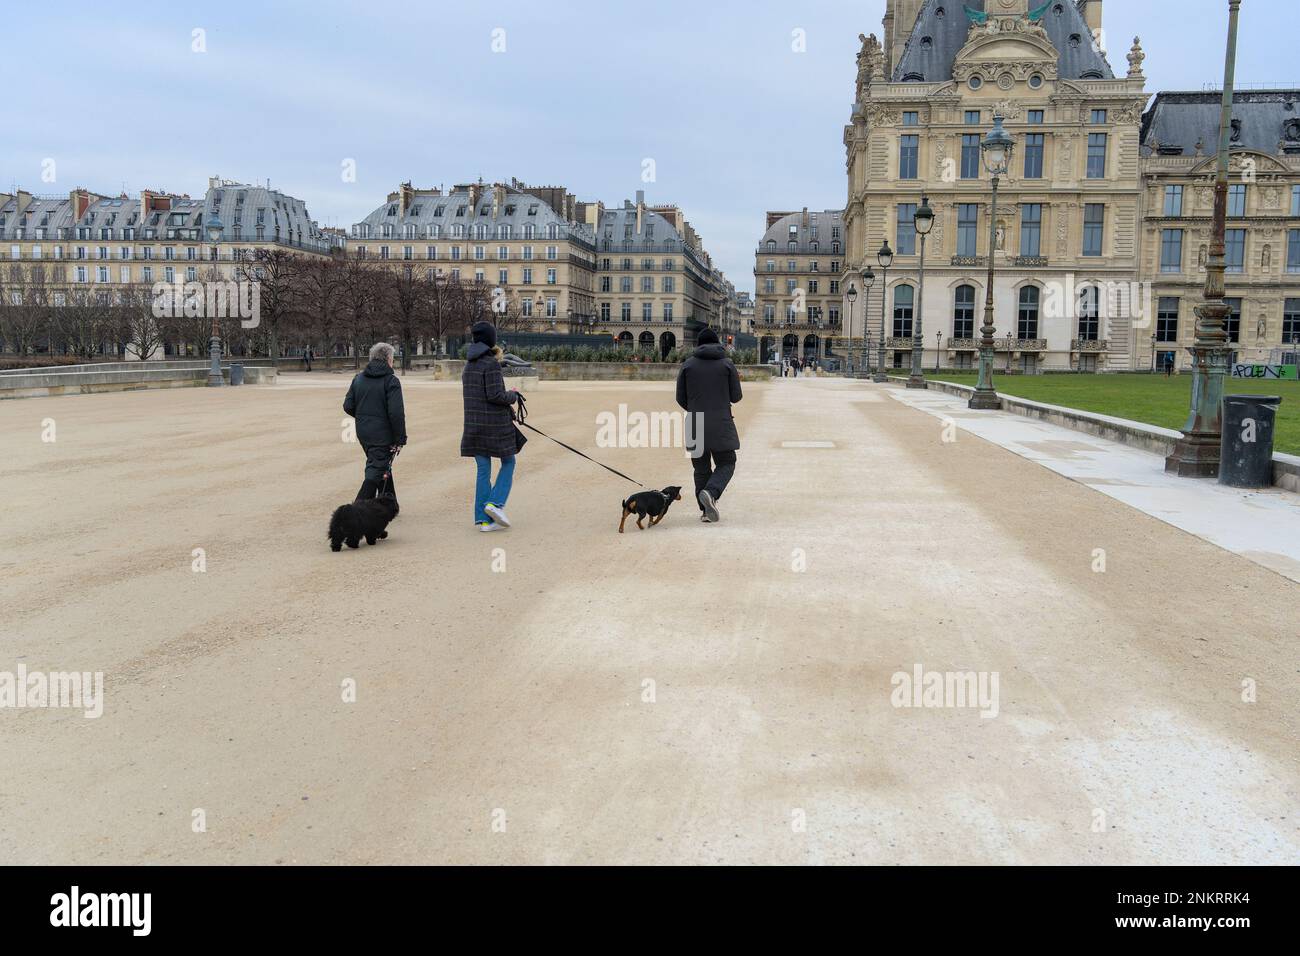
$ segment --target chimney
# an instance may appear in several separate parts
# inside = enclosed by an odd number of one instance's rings
[[[29,191],[19,189],[16,193],[16,202],[15,219],[21,217],[30,204],[32,197]],[[0,206],[4,205],[4,200],[0,198]]]
[[[481,194],[481,184],[475,183],[469,184],[469,202],[471,213],[476,212]]]
[[[636,195],[636,223],[635,232],[638,234],[642,233],[645,208],[645,199],[644,190],[637,190]]]
[[[79,188],[70,191],[69,196],[72,209],[74,224],[82,218],[91,203],[91,195],[87,190]]]
[[[412,184],[409,180],[399,185],[399,195],[400,199],[399,212],[399,217],[404,217],[412,202],[414,194]]]
[[[501,213],[505,202],[506,192],[504,185],[496,183],[493,187],[493,207],[492,214],[494,221]]]
[[[1102,0],[1078,0],[1078,6],[1090,31],[1100,30],[1102,26]]]

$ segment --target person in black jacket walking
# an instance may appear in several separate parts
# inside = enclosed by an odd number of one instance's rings
[[[407,437],[402,388],[393,370],[394,346],[381,342],[371,348],[366,369],[354,376],[343,404],[344,412],[356,419],[355,434],[366,455],[365,478],[357,496],[358,500],[374,498],[384,491],[395,496],[395,488],[391,474],[392,462],[399,449],[407,443]],[[385,474],[389,475],[386,487],[383,479]]]
[[[528,440],[515,425],[512,407],[520,401],[519,392],[505,388],[499,360],[502,353],[496,346],[496,329],[491,323],[482,320],[471,327],[472,343],[467,352],[467,362],[462,374],[464,425],[461,444],[461,456],[475,458],[477,466],[474,512],[474,522],[481,532],[491,532],[510,527],[510,521],[503,509],[512,488],[516,454]],[[491,476],[491,462],[493,458],[502,460],[495,483]]]
[[[707,328],[699,333],[697,349],[681,366],[676,385],[676,402],[689,413],[687,435],[694,444],[691,448],[694,484],[703,522],[715,522],[720,519],[716,504],[734,474],[739,440],[730,406],[742,400],[742,393],[738,371],[721,344],[716,332]]]

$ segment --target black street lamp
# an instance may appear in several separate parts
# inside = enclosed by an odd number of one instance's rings
[[[934,215],[926,196],[922,193],[921,202],[913,217],[915,231],[921,237],[915,314],[913,318],[911,364],[911,370],[907,384],[907,388],[924,389],[928,387],[923,375],[923,348],[922,325],[925,252],[926,238],[933,225]]]
[[[851,281],[845,294],[849,304],[849,328],[852,329],[854,305],[858,294],[856,288]],[[849,364],[849,372],[852,373],[851,350],[845,359]]]
[[[999,409],[1002,405],[993,386],[994,337],[993,306],[997,197],[999,177],[1007,173],[1014,147],[1013,138],[1002,128],[1003,116],[994,114],[994,125],[981,142],[981,152],[984,165],[992,178],[992,198],[990,210],[989,239],[987,252],[988,263],[984,311],[979,349],[979,374],[976,389],[967,406],[974,409]]]
[[[861,272],[861,278],[863,283],[864,303],[863,350],[863,356],[862,369],[864,373],[870,372],[870,349],[868,339],[869,300],[869,290],[874,286],[876,276],[868,264]]]
[[[222,351],[218,316],[214,308],[212,319],[210,346],[210,365],[208,381],[208,387],[220,387],[225,384],[222,378],[220,365]],[[221,241],[224,227],[219,216],[214,214],[208,221],[207,231],[210,242],[215,244]],[[242,292],[235,293],[242,298]]]
[[[886,238],[877,254],[877,260],[882,269],[882,303],[876,372],[872,379],[875,383],[884,383],[888,380],[885,371],[885,327],[887,307],[887,291],[888,287],[887,272],[893,260],[893,252],[890,248]]]
[[[942,340],[942,330],[936,332],[936,361],[935,372],[938,373],[940,368],[940,352]]]

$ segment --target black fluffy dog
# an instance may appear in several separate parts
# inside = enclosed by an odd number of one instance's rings
[[[623,513],[618,531],[623,534],[626,518],[631,514],[637,515],[636,522],[637,527],[644,530],[641,522],[646,517],[650,518],[649,524],[650,528],[662,521],[672,501],[680,500],[680,486],[670,486],[658,491],[653,490],[636,493],[622,502]]]
[[[377,498],[361,500],[338,507],[331,517],[328,534],[332,551],[338,552],[345,541],[349,548],[358,548],[361,537],[369,544],[374,545],[378,539],[387,537],[386,527],[397,515],[400,509],[394,495],[383,495]]]

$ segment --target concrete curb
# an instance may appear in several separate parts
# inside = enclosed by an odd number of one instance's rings
[[[0,400],[161,388],[190,387],[206,387],[209,369],[207,365],[160,367],[146,363],[129,363],[129,367],[73,371],[63,370],[11,375],[0,378]],[[246,366],[244,382],[250,385],[275,385],[278,372],[269,366]],[[229,364],[222,367],[223,378],[228,382],[230,373]]]
[[[1181,436],[1181,432],[1121,418],[1033,401],[998,392],[1006,411],[1080,431],[1164,457],[1172,452],[1174,445]],[[1278,452],[1273,454],[1273,485],[1292,492],[1300,492],[1300,457]],[[975,391],[974,387],[927,378],[929,386],[959,397],[968,397]],[[905,383],[906,377],[890,376],[890,383]]]

